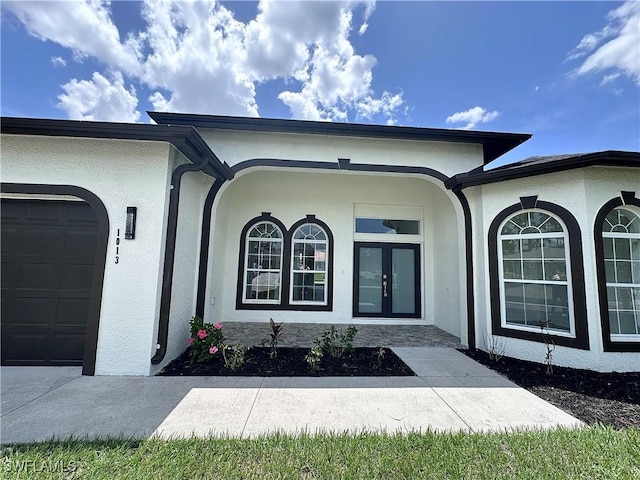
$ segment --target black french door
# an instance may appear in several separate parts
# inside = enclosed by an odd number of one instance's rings
[[[421,314],[420,299],[421,295],[420,280],[420,246],[415,244],[356,242],[354,246],[354,292],[353,317],[409,318],[420,318]]]

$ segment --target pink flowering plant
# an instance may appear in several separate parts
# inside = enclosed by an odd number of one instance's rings
[[[224,347],[225,338],[222,329],[222,324],[218,323],[214,324],[210,323],[205,323],[199,316],[194,316],[190,322],[190,331],[191,335],[188,341],[190,358],[192,363],[197,362],[203,362],[212,360]]]

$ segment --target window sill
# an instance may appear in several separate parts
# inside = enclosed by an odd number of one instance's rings
[[[615,343],[618,342],[638,342],[640,345],[640,334],[611,334],[611,342]]]
[[[528,332],[539,335],[542,333],[540,327],[526,326],[518,324],[502,324],[500,328],[511,330],[521,331],[524,332]],[[562,331],[549,328],[545,328],[545,332],[544,333],[554,337],[562,337],[566,338],[575,339],[575,335],[574,332],[568,331]]]
[[[507,337],[541,343],[545,343],[540,329],[520,329],[512,327],[507,327],[500,325],[493,325],[492,331],[492,335],[502,336]],[[585,350],[590,350],[588,339],[587,337],[574,337],[565,335],[561,335],[551,331],[548,335],[552,338],[554,345],[563,346]]]
[[[236,305],[236,310],[260,310],[283,311],[332,311],[332,305],[326,304],[284,304],[262,303],[241,303]]]

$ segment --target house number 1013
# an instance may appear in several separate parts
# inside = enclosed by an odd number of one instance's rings
[[[115,264],[118,264],[119,262],[119,255],[120,235],[120,229],[117,229],[117,234],[115,242],[116,243],[116,247]]]

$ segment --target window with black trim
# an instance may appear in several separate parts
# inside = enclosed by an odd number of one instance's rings
[[[290,303],[326,305],[327,255],[327,248],[328,240],[326,232],[319,225],[312,223],[305,223],[296,229],[292,236],[291,282]]]
[[[311,215],[295,223],[289,230],[277,219],[266,212],[246,223],[242,231],[238,277],[238,287],[236,305],[236,309],[332,310],[332,260],[333,236],[328,226]]]
[[[559,220],[548,213],[538,210],[527,210],[510,217],[503,224],[499,234],[500,249],[499,247],[503,326],[539,331],[542,324],[555,333],[573,335],[572,307],[568,300],[571,296],[571,286],[567,256],[567,235],[564,227]]]
[[[629,340],[640,341],[640,217],[626,208],[616,208],[606,217],[602,227],[603,242],[610,331],[612,341],[618,341]]]
[[[541,326],[545,326],[556,344],[589,350],[581,234],[579,226],[572,214],[561,206],[548,202],[540,201],[535,197],[522,197],[519,203],[506,208],[495,217],[489,229],[489,260],[492,334],[534,341],[542,342]]]
[[[640,202],[632,192],[623,192],[624,200],[619,197],[607,203],[599,212],[596,218],[595,233],[596,255],[604,351],[640,351]]]
[[[279,303],[281,296],[282,263],[283,243],[283,234],[280,228],[270,221],[261,221],[254,225],[249,231],[246,237],[246,250],[244,276],[244,301],[260,303]]]

